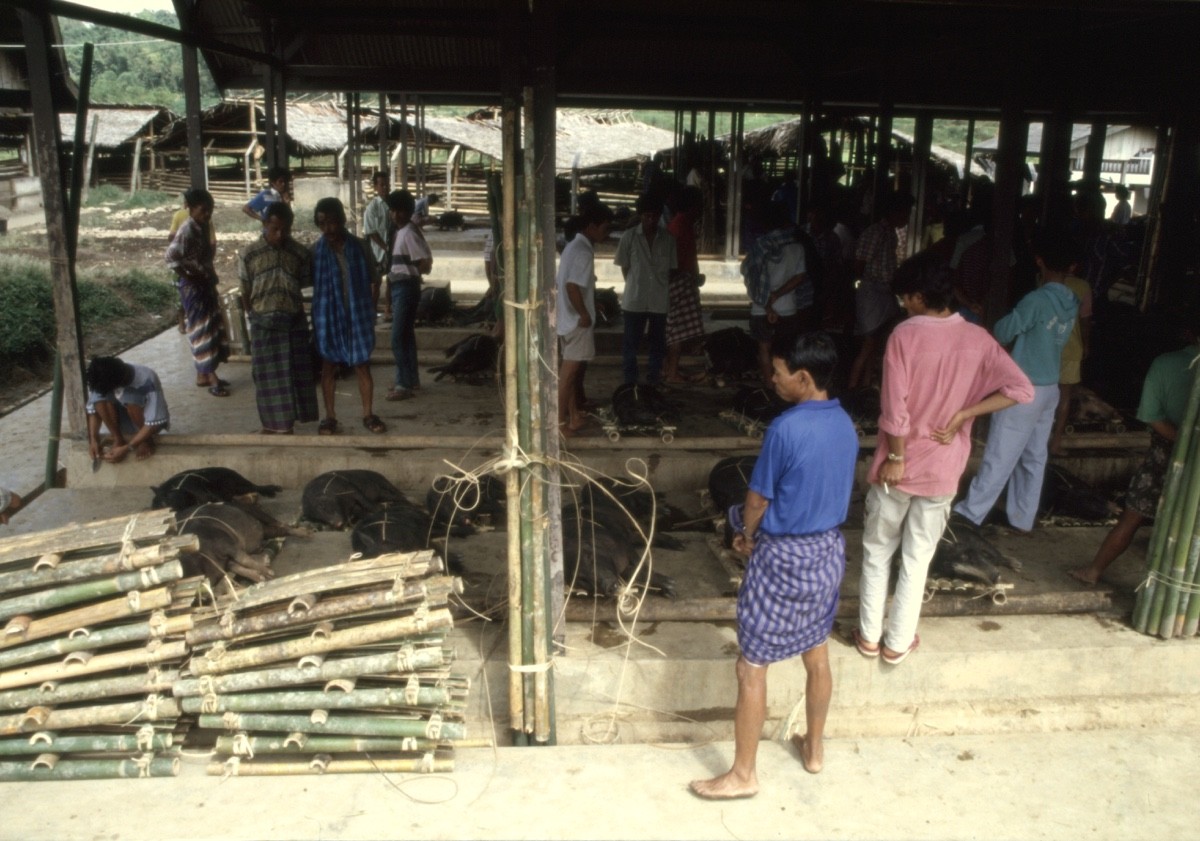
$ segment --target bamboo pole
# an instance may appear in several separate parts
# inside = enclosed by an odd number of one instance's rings
[[[100,628],[93,631],[85,629],[69,636],[0,651],[0,670],[77,651],[96,650],[134,642],[143,642],[150,639],[174,636],[187,631],[191,626],[193,619],[191,614],[168,616],[159,612],[148,621],[131,624]]]
[[[440,743],[433,740],[416,737],[388,738],[381,737],[325,736],[298,733],[285,736],[277,735],[245,736],[219,735],[215,742],[215,752],[219,754],[254,757],[260,755],[306,753],[374,753],[428,751],[437,749]]]
[[[184,535],[165,539],[159,543],[138,548],[131,552],[119,551],[77,561],[65,561],[52,566],[45,565],[31,569],[0,573],[0,593],[9,593],[28,589],[60,585],[100,576],[113,575],[156,565],[177,559],[182,552],[193,552],[199,550],[199,538],[194,535]]]
[[[217,646],[211,649],[202,657],[193,657],[190,666],[192,672],[199,675],[223,673],[263,664],[345,649],[367,644],[395,640],[453,626],[449,610],[437,609],[423,615],[404,617],[332,632],[328,636],[300,638],[262,646],[229,651]]]
[[[368,560],[351,561],[336,567],[307,571],[255,584],[239,593],[237,599],[226,608],[236,612],[270,603],[335,589],[346,589],[398,578],[414,578],[442,570],[442,561],[431,549],[408,553],[391,553]]]
[[[81,525],[74,523],[55,529],[14,536],[0,541],[0,565],[53,553],[75,552],[112,546],[119,547],[126,539],[135,543],[156,540],[175,531],[174,514],[167,510],[138,513],[132,517],[123,516]]]
[[[303,690],[257,693],[246,695],[219,695],[183,698],[182,711],[190,713],[259,712],[324,709],[339,710],[361,710],[379,707],[434,707],[451,703],[450,691],[439,687],[415,687],[411,690],[404,688],[375,688],[325,692],[320,690]]]
[[[0,673],[0,690],[61,679],[99,673],[116,669],[147,666],[171,660],[181,660],[188,654],[188,647],[184,641],[172,642],[151,641],[146,647],[132,650],[98,654],[90,658],[69,663],[53,663]]]
[[[6,762],[0,763],[0,781],[78,780],[151,777],[171,777],[179,775],[180,760],[175,757],[151,757],[147,755],[136,759],[81,759],[58,761],[50,767],[31,765],[27,763]]]
[[[24,643],[71,632],[78,629],[101,624],[168,607],[172,602],[171,590],[166,587],[148,591],[132,591],[122,597],[60,613],[25,621],[11,620],[0,637],[0,649],[6,649]]]
[[[62,735],[51,733],[40,733],[28,738],[0,740],[0,756],[22,755],[50,753],[55,754],[133,752],[144,751],[157,752],[169,749],[173,743],[173,735],[169,732],[155,731],[144,739],[138,734],[102,734]]]
[[[154,567],[150,567],[104,579],[91,580],[27,594],[0,601],[0,620],[20,615],[36,613],[130,591],[146,589],[178,580],[184,576],[181,562],[176,560]]]
[[[453,740],[465,737],[465,724],[458,722],[445,722],[436,714],[428,719],[418,719],[378,716],[332,715],[320,723],[314,722],[310,716],[231,712],[220,715],[201,714],[197,719],[201,728],[235,731],[260,731],[334,734],[364,736],[415,737],[437,740]]]
[[[8,736],[44,730],[55,730],[106,725],[126,725],[144,722],[176,719],[180,714],[180,703],[169,696],[151,696],[139,701],[100,706],[58,710],[39,708],[17,715],[0,716],[0,736]]]
[[[213,641],[247,637],[320,621],[351,615],[362,617],[374,612],[421,602],[439,606],[446,605],[450,593],[462,593],[461,579],[449,577],[437,577],[418,581],[407,582],[385,590],[356,593],[317,602],[307,609],[291,612],[279,610],[270,613],[234,618],[231,614],[227,622],[224,617],[196,627],[186,635],[187,641],[194,647]]]
[[[448,773],[454,770],[454,758],[391,759],[387,758],[357,759],[340,759],[319,757],[307,762],[302,761],[282,762],[276,761],[263,763],[230,761],[209,763],[207,773],[211,776],[280,776],[361,773]]]
[[[441,667],[447,663],[445,652],[439,647],[416,649],[406,646],[397,650],[360,657],[325,661],[318,666],[288,667],[180,679],[174,685],[173,694],[179,698],[214,693],[227,693],[283,686],[293,686],[368,675],[401,674]]]
[[[92,681],[71,682],[64,684],[51,684],[37,688],[0,692],[0,709],[26,709],[36,706],[48,706],[89,700],[118,697],[128,695],[145,695],[161,692],[170,692],[173,685],[179,674],[178,670],[163,670],[151,669],[151,671]]]

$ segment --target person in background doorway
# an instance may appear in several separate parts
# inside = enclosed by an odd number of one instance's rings
[[[290,203],[291,185],[292,176],[288,167],[276,166],[268,170],[267,179],[268,185],[243,206],[242,212],[249,217],[265,224],[266,210],[271,204],[281,202]]]
[[[771,357],[771,347],[778,337],[782,341],[815,327],[813,289],[806,273],[806,250],[796,235],[796,227],[787,221],[785,205],[772,201],[765,210],[766,233],[757,238],[740,268],[751,304],[749,325],[751,336],[757,341],[759,349],[758,358],[764,387],[769,388],[774,377]]]
[[[680,371],[679,365],[685,346],[703,337],[704,333],[699,290],[705,279],[699,271],[696,242],[696,225],[702,210],[703,197],[700,188],[684,186],[673,193],[674,213],[666,228],[676,241],[678,270],[670,279],[666,333],[667,351],[662,381],[669,383],[684,383],[691,380]]]
[[[1074,266],[1063,282],[1079,301],[1078,317],[1062,353],[1059,387],[1059,401],[1048,447],[1049,455],[1062,456],[1066,454],[1061,443],[1070,414],[1071,402],[1075,387],[1081,383],[1081,369],[1083,360],[1087,357],[1090,342],[1093,306],[1091,286],[1084,280],[1076,276]]]
[[[1125,185],[1119,184],[1114,189],[1114,194],[1117,198],[1117,202],[1112,211],[1109,220],[1119,226],[1123,226],[1129,223],[1132,217],[1132,209],[1129,200],[1129,190]]]
[[[389,173],[377,170],[372,177],[372,184],[375,194],[364,209],[363,224],[363,237],[370,243],[372,255],[376,265],[375,271],[382,285],[383,293],[385,318],[390,318],[391,311],[389,291],[386,284],[386,280],[389,264],[390,219],[386,199],[390,189]]]
[[[415,327],[416,314],[420,299],[422,278],[432,270],[433,260],[432,253],[424,236],[414,219],[414,198],[408,191],[401,190],[390,193],[387,199],[391,221],[396,232],[393,240],[390,269],[388,278],[391,291],[393,316],[391,341],[395,365],[395,382],[387,393],[386,400],[393,401],[411,399],[420,385]]]
[[[624,384],[630,385],[638,383],[638,351],[644,333],[648,335],[649,352],[647,382],[655,385],[661,381],[666,352],[666,330],[670,280],[678,268],[678,255],[675,240],[662,223],[662,202],[653,195],[641,195],[636,202],[639,223],[623,233],[619,242],[614,262],[621,269],[626,282],[622,302],[624,332],[622,347],[622,371]]]
[[[721,800],[751,797],[757,793],[756,756],[767,709],[767,673],[769,665],[800,655],[806,672],[805,699],[806,733],[792,736],[803,768],[813,774],[823,769],[823,733],[833,688],[826,641],[833,625],[845,563],[845,539],[838,527],[846,520],[859,446],[854,424],[838,402],[827,394],[838,359],[832,339],[822,331],[778,340],[771,348],[775,393],[793,405],[770,424],[752,474],[744,505],[729,510],[734,550],[749,559],[737,600],[737,631],[740,653],[735,667],[738,689],[734,715],[735,751],[732,767],[723,775],[690,783],[691,792],[705,799]]]

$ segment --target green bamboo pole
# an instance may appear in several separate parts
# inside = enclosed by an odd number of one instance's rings
[[[365,773],[448,773],[454,770],[454,758],[406,759],[381,758],[367,759],[340,759],[330,758],[305,762],[301,761],[283,762],[213,762],[208,765],[207,772],[210,776],[278,776]]]
[[[283,692],[266,692],[247,695],[221,695],[183,698],[182,707],[186,713],[270,712],[293,710],[357,710],[381,707],[434,707],[451,703],[450,693],[445,689],[437,687],[421,687],[411,692],[403,688],[376,688],[326,692],[318,690],[299,690]]]
[[[131,759],[79,759],[58,761],[52,768],[40,767],[34,768],[28,763],[0,762],[0,781],[78,780],[153,777],[171,777],[179,775],[180,759],[173,757],[149,757],[144,763]]]
[[[176,699],[166,696],[132,702],[92,707],[48,710],[44,708],[36,708],[33,712],[16,715],[0,716],[0,736],[8,736],[45,730],[57,730],[105,725],[131,724],[176,719],[180,714],[180,705]]]
[[[92,681],[75,681],[32,688],[0,692],[0,710],[25,709],[36,706],[46,706],[131,695],[147,695],[151,693],[169,692],[180,673],[176,670],[152,670],[143,672]]]
[[[182,679],[176,681],[172,693],[177,697],[190,697],[211,693],[228,693],[261,689],[279,686],[293,686],[368,675],[402,674],[439,668],[449,663],[446,653],[440,646],[418,649],[403,647],[393,651],[360,657],[324,661],[319,667],[286,667]]]
[[[1172,451],[1172,456],[1159,505],[1147,559],[1149,572],[1146,585],[1139,591],[1134,613],[1134,628],[1140,632],[1155,634],[1161,626],[1163,609],[1166,601],[1168,586],[1156,579],[1155,575],[1169,575],[1172,544],[1177,541],[1181,522],[1185,513],[1183,509],[1187,458],[1193,447],[1192,442],[1196,437],[1195,427],[1200,416],[1200,377],[1194,377],[1184,418],[1179,428],[1179,434]],[[1192,479],[1200,470],[1200,463],[1192,471]]]
[[[267,613],[247,616],[231,617],[230,621],[214,620],[198,626],[185,636],[193,647],[214,641],[248,637],[324,620],[348,616],[364,617],[371,613],[425,601],[432,606],[442,606],[448,603],[449,594],[462,592],[461,579],[445,576],[439,576],[417,581],[406,582],[396,587],[357,593],[320,600],[308,609],[291,612],[280,609]]]
[[[305,656],[349,649],[368,644],[399,640],[415,634],[421,634],[437,629],[449,629],[452,625],[451,615],[447,609],[435,609],[424,615],[410,616],[334,631],[323,637],[306,637],[237,650],[209,649],[202,658],[193,656],[190,664],[191,672],[198,675],[225,673],[251,667]]]
[[[155,731],[146,744],[142,744],[137,734],[94,734],[70,735],[48,734],[47,738],[0,739],[0,756],[51,754],[139,752],[160,752],[169,749],[173,743],[173,735],[169,732]]]
[[[1197,599],[1191,591],[1196,586],[1197,569],[1200,564],[1200,531],[1193,531],[1187,543],[1187,560],[1181,583],[1179,600],[1175,614],[1175,620],[1172,630],[1173,636],[1190,636],[1195,634],[1195,626],[1189,631],[1189,623],[1195,620],[1189,618],[1197,608]]]
[[[452,740],[465,738],[465,725],[460,722],[434,722],[430,720],[379,716],[330,715],[324,723],[316,723],[309,716],[250,713],[227,713],[220,715],[202,714],[198,716],[199,727],[210,729],[281,732],[285,733],[334,734],[368,736],[403,737],[408,736],[440,740]]]
[[[45,664],[0,673],[0,690],[104,672],[124,668],[151,666],[158,663],[176,660],[182,661],[189,651],[184,641],[152,642],[144,648],[99,654],[78,662]]]
[[[183,575],[182,564],[177,560],[154,567],[150,567],[104,579],[92,580],[32,593],[0,601],[0,619],[26,614],[33,614],[53,609],[135,590],[142,590],[179,580]]]
[[[516,330],[507,346],[514,347],[516,354],[516,404],[508,406],[510,413],[515,409],[515,423],[512,436],[515,445],[525,454],[532,453],[532,439],[529,421],[531,413],[531,367],[527,311],[523,308],[529,300],[532,241],[531,231],[530,182],[535,178],[532,167],[532,105],[528,87],[522,112],[525,118],[525,167],[521,183],[523,189],[517,210],[518,238],[516,261],[518,267],[515,312]],[[535,579],[532,522],[534,516],[527,468],[513,471],[520,478],[521,625],[521,663],[526,669],[535,665]],[[532,673],[522,672],[523,705],[524,715],[522,729],[526,737],[534,732],[537,714],[535,684]]]
[[[341,736],[324,736],[304,734],[285,735],[261,735],[242,738],[229,735],[219,735],[215,742],[216,754],[243,756],[306,753],[374,753],[428,751],[437,749],[441,743],[426,738],[414,737],[397,738]]]
[[[18,561],[35,560],[43,555],[53,553],[67,554],[107,548],[120,549],[125,541],[131,541],[136,545],[158,540],[175,531],[174,513],[168,510],[161,510],[117,517],[85,524],[72,523],[55,529],[14,536],[0,540],[0,567]]]
[[[152,638],[173,636],[185,632],[190,625],[192,618],[189,613],[177,616],[165,617],[159,620],[102,628],[72,636],[37,642],[18,648],[0,650],[0,670],[78,651],[103,649],[134,642],[143,642]]]
[[[180,553],[199,550],[199,538],[194,534],[165,538],[161,543],[138,548],[130,553],[118,551],[80,560],[61,562],[56,566],[0,572],[0,593],[10,593],[28,589],[56,586],[101,576],[113,575],[178,559]]]
[[[172,602],[172,591],[166,587],[148,591],[132,591],[119,598],[29,620],[20,631],[14,628],[18,620],[11,620],[4,633],[0,635],[0,650],[16,647],[26,643],[95,626],[168,607]]]
[[[1182,589],[1180,585],[1184,582],[1192,536],[1197,522],[1197,509],[1200,505],[1200,463],[1195,452],[1184,452],[1180,454],[1185,460],[1185,476],[1183,501],[1178,516],[1178,525],[1169,536],[1166,573],[1170,578],[1170,585],[1164,589],[1162,614],[1157,632],[1161,638],[1168,639],[1175,635],[1176,620]]]

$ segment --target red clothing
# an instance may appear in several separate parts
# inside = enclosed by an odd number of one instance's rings
[[[959,314],[946,317],[913,316],[900,323],[892,332],[885,350],[879,431],[905,439],[904,478],[898,487],[905,492],[923,497],[955,494],[970,453],[971,419],[964,423],[951,443],[945,446],[930,438],[931,431],[945,426],[956,412],[974,404],[997,391],[1021,404],[1031,402],[1035,392],[1029,379],[1009,355],[984,328],[966,322]],[[886,447],[878,449],[867,478],[873,483],[878,482],[878,472],[886,456]]]
[[[677,244],[677,260],[679,270],[690,274],[694,277],[699,274],[695,229],[695,217],[688,213],[678,213],[673,216],[667,226],[667,230],[674,236]]]

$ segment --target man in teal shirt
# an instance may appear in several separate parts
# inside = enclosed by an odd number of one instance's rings
[[[1138,529],[1155,517],[1173,447],[1184,417],[1200,355],[1200,327],[1194,314],[1183,332],[1188,343],[1186,347],[1157,357],[1152,363],[1144,383],[1137,418],[1150,426],[1151,442],[1144,460],[1131,479],[1122,513],[1100,546],[1091,564],[1071,571],[1071,576],[1088,585],[1095,585],[1108,566],[1127,549]]]

